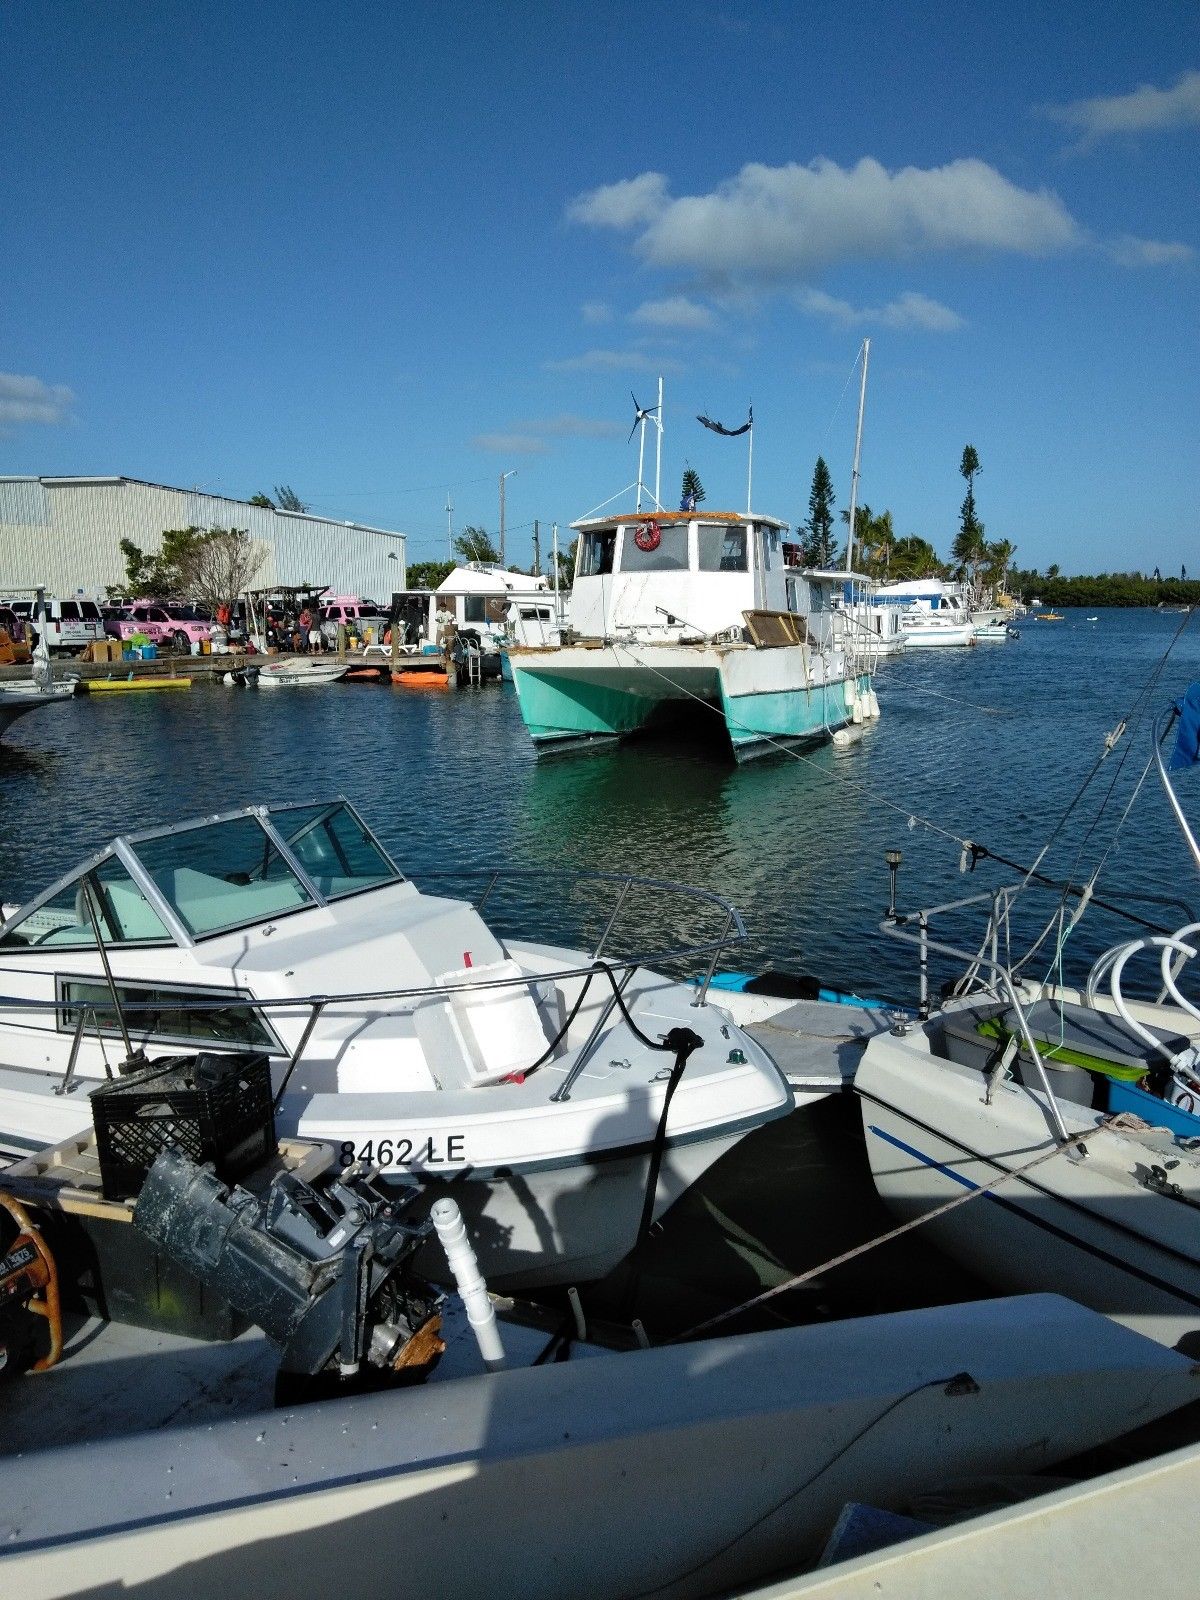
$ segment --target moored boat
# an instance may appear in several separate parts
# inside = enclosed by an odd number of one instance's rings
[[[16,1156],[71,1136],[90,1123],[89,1091],[135,1049],[252,1051],[268,1057],[282,1131],[335,1144],[342,1163],[371,1162],[389,1182],[417,1181],[429,1203],[448,1189],[459,1200],[486,1270],[500,1287],[601,1276],[631,1249],[645,1226],[750,1130],[793,1109],[796,1099],[769,1053],[691,986],[660,976],[650,954],[618,955],[611,930],[590,950],[496,935],[470,902],[416,889],[344,801],[246,810],[121,837],[24,906],[8,913],[0,932],[0,1148]],[[634,879],[565,875],[622,908],[629,896],[678,908],[683,894],[695,917],[726,931],[683,941],[672,930],[659,955],[703,965],[741,931],[737,913],[717,897]],[[461,875],[495,908],[500,874]]]

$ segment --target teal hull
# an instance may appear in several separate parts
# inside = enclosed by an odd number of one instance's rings
[[[617,739],[642,730],[668,713],[690,709],[688,701],[711,705],[714,733],[720,729],[737,761],[765,753],[783,742],[820,741],[853,720],[846,703],[846,680],[798,686],[793,682],[768,689],[740,690],[728,681],[731,676],[723,666],[709,674],[704,693],[683,689],[677,680],[670,683],[666,694],[632,672],[624,683],[614,682],[612,674],[538,670],[520,663],[518,659],[511,662],[523,719],[538,750],[567,749]],[[865,674],[857,680],[860,694],[870,690],[871,680]],[[675,674],[662,673],[664,683]]]
[[[821,741],[853,720],[846,703],[846,680],[837,680],[828,684],[815,685],[810,689],[782,690],[765,693],[728,695],[722,681],[722,705],[727,729],[736,760],[743,760],[769,752],[777,743]],[[871,677],[862,674],[858,680],[859,693],[871,690]]]

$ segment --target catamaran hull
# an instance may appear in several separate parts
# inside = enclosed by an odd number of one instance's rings
[[[711,708],[714,729],[721,726],[736,759],[742,760],[788,741],[820,741],[848,723],[868,720],[878,712],[868,675],[850,675],[839,657],[829,667],[822,656],[801,645],[769,649],[624,644],[593,647],[572,646],[534,656],[517,650],[509,655],[523,717],[539,753],[610,741],[644,730],[670,714],[697,706]]]

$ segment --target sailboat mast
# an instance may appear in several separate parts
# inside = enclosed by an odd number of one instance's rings
[[[660,374],[658,382],[658,402],[656,415],[657,429],[655,497],[656,509],[662,510],[661,493],[661,471],[663,428],[663,378]]]
[[[855,536],[855,524],[866,391],[870,340],[864,339],[862,347],[862,369],[849,507],[849,524],[845,567],[847,572],[852,571]]]

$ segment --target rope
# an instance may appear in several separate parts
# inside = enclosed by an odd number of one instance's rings
[[[893,1241],[927,1222],[945,1214],[970,1201],[992,1192],[1014,1179],[1022,1177],[1046,1162],[1060,1155],[1071,1145],[1082,1146],[1097,1133],[1125,1126],[1121,1119],[1126,1113],[1104,1119],[1096,1128],[1074,1135],[1065,1143],[1055,1142],[1053,1146],[1022,1167],[1005,1171],[986,1183],[957,1196],[933,1209],[829,1260],[693,1326],[672,1338],[668,1343],[684,1342],[800,1286],[886,1243]]]
[[[828,770],[823,764],[788,745],[726,715],[719,707],[682,685],[648,661],[639,656],[627,645],[611,641],[614,654],[624,651],[634,663],[660,678],[679,693],[701,705],[731,725],[755,736],[778,752],[813,768],[827,781],[838,779],[872,799],[878,805],[903,817],[909,825],[918,824],[964,849],[970,842],[926,817],[894,802],[884,793],[843,773]]]
[[[998,716],[1009,716],[1015,713],[1012,709],[997,708],[972,702],[961,697],[940,692],[936,690],[908,683],[905,687],[911,692],[927,694],[952,703],[957,704],[988,714]]]

